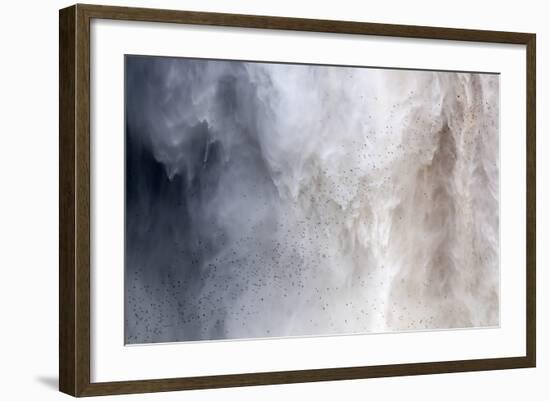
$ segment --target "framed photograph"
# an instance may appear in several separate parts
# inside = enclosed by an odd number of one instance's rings
[[[60,391],[75,396],[84,396],[535,367],[535,34],[86,5],[77,5],[60,10]]]

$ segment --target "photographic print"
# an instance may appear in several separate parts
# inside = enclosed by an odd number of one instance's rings
[[[355,334],[495,327],[499,326],[499,75],[491,73],[438,71],[127,55],[125,59],[125,344]]]

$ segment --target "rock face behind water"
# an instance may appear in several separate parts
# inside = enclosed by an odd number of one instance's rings
[[[125,330],[127,343],[139,343],[443,329],[495,326],[499,324],[499,75],[201,60],[178,58],[126,56],[126,195]]]

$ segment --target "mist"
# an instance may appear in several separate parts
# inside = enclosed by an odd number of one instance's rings
[[[164,57],[126,56],[126,134],[125,339],[126,344],[162,342],[344,334],[482,327],[499,325],[499,76],[494,74],[464,73],[209,60]]]

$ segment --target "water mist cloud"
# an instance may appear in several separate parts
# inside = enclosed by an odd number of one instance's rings
[[[378,332],[494,326],[499,323],[498,107],[499,75],[242,62],[139,56],[126,56],[126,214],[125,321],[126,343],[135,343]]]

